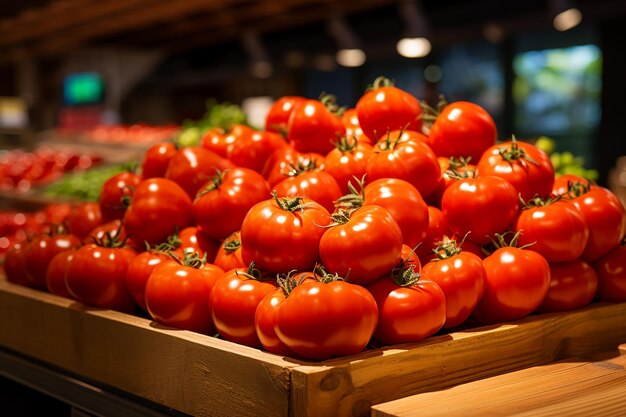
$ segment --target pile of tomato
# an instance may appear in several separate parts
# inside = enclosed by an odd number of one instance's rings
[[[453,102],[435,109],[379,78],[351,110],[339,108],[330,96],[319,100],[284,96],[273,105],[263,131],[237,124],[227,131],[211,130],[202,139],[201,146],[181,148],[167,141],[153,146],[145,153],[140,173],[124,172],[107,180],[98,202],[76,205],[64,220],[65,227],[55,227],[14,248],[6,255],[5,270],[10,281],[78,300],[89,306],[134,313],[142,310],[164,325],[199,332],[283,355],[319,360],[358,353],[371,342],[380,345],[414,342],[458,326],[516,321],[532,313],[564,311],[582,307],[593,301],[626,302],[626,248],[620,244],[626,231],[626,212],[612,192],[576,176],[556,178],[549,157],[534,145],[513,139],[498,143],[495,123],[484,109],[470,102]]]

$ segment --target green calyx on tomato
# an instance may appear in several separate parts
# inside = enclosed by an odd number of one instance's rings
[[[364,189],[365,178],[366,174],[364,174],[361,179],[353,177],[356,183],[356,187],[350,180],[347,185],[349,193],[341,197],[335,201],[335,207],[340,209],[349,210],[347,211],[357,209],[363,206],[365,198]],[[346,222],[340,223],[342,224]]]
[[[519,147],[517,143],[516,137],[513,135],[511,139],[511,143],[510,147],[506,147],[506,146],[498,148],[498,151],[502,159],[510,163],[514,161],[519,161],[524,160],[529,162],[537,166],[541,165],[529,155],[524,149]]]
[[[436,247],[431,250],[437,257],[432,261],[438,261],[447,259],[457,255],[462,252],[462,246],[467,236],[471,232],[468,232],[459,243],[454,239],[449,238],[448,236],[444,236],[442,240],[438,242]]]
[[[447,100],[443,94],[440,94],[438,103],[435,109],[424,100],[420,101],[420,105],[422,109],[422,120],[430,127],[434,122],[445,107],[449,104]]]
[[[123,226],[121,222],[119,226],[114,232],[108,231],[104,233],[103,237],[99,238],[91,236],[93,243],[100,247],[111,248],[120,248],[125,246],[128,238],[124,232],[122,240],[119,235],[122,235],[121,230]]]
[[[350,137],[346,136],[341,136],[335,143],[336,148],[343,153],[352,153],[356,148],[359,142],[355,135]]]
[[[292,213],[296,211],[305,209],[309,204],[302,204],[303,198],[298,196],[290,197],[278,197],[277,192],[273,190],[272,195],[278,206],[281,209]]]
[[[314,277],[318,282],[326,284],[337,281],[348,282],[348,276],[343,277],[336,273],[332,274],[327,271],[322,265],[318,264],[313,269],[314,273]]]
[[[518,246],[518,241],[523,231],[521,230],[517,232],[508,231],[502,234],[495,233],[495,239],[490,238],[492,245],[497,249],[508,247],[512,247],[520,249],[525,249],[535,244],[535,241],[522,246]],[[512,238],[507,241],[507,235],[511,235],[509,234],[513,234]],[[489,254],[489,251],[484,253]]]
[[[168,252],[169,256],[180,265],[184,267],[189,267],[195,269],[202,269],[207,262],[207,257],[206,252],[201,258],[198,252],[190,252],[184,253],[182,259],[178,256],[172,252]]]
[[[472,158],[471,157],[457,157],[451,156],[448,161],[449,166],[445,173],[448,177],[457,180],[468,178],[475,178],[477,173],[475,168],[470,168],[469,164]]]
[[[545,207],[550,205],[556,202],[561,200],[563,196],[560,195],[556,196],[551,196],[544,198],[542,198],[537,195],[530,200],[526,201],[522,198],[521,194],[519,194],[519,198],[521,205],[523,209],[530,209],[536,207]]]
[[[298,158],[295,163],[288,163],[286,166],[287,170],[280,173],[283,175],[287,177],[295,177],[300,175],[306,172],[311,171],[318,170],[319,168],[316,160],[312,158]]]
[[[304,274],[297,274],[297,270],[293,270],[284,275],[280,274],[277,276],[276,281],[280,289],[282,290],[285,297],[288,297],[295,288],[300,285],[308,277]],[[297,275],[300,278],[296,278]]]
[[[238,234],[233,234],[231,239],[231,237],[230,237],[226,239],[223,247],[227,254],[230,254],[238,250],[241,246],[241,242],[239,238],[237,238]]]
[[[592,184],[588,179],[586,183],[582,182],[568,182],[568,190],[565,195],[570,198],[576,198],[581,196],[585,194],[590,191]]]
[[[341,117],[346,110],[346,107],[338,106],[336,102],[337,100],[336,96],[332,95],[333,94],[322,93],[319,100],[329,111],[339,117]]]
[[[197,200],[208,193],[215,190],[219,188],[223,181],[225,176],[226,172],[215,168],[216,174],[208,179],[208,181],[206,185],[198,191],[195,200]]]
[[[395,267],[394,267],[391,273],[391,277],[395,284],[402,287],[407,287],[415,285],[421,278],[421,274],[415,271],[415,265],[409,262],[403,260]]]
[[[255,263],[253,260],[248,266],[246,272],[235,271],[236,276],[243,276],[249,279],[257,281],[262,281],[262,274],[260,270],[255,267]]]

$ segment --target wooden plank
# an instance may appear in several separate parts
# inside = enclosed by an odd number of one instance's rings
[[[0,286],[0,344],[6,347],[183,412],[195,415],[222,415],[227,413],[238,416],[285,416],[288,412],[290,385],[290,368],[298,364],[258,350],[191,332],[162,328],[145,319],[107,310],[88,309],[76,302],[1,281]]]
[[[588,361],[573,360],[527,369],[458,386],[447,390],[421,394],[382,404],[372,407],[372,416],[381,417],[429,417],[455,415],[462,415],[466,417],[495,416],[594,416],[623,415],[626,408],[626,355],[598,361]]]
[[[567,313],[536,315],[514,323],[490,326],[430,338],[420,343],[397,346],[363,353],[354,357],[328,361],[312,366],[303,366],[292,369],[292,408],[294,416],[344,415],[361,416],[369,415],[371,405],[423,392],[441,389],[474,380],[575,356],[579,357],[593,353],[614,350],[618,344],[626,342],[626,304],[594,304],[583,309]]]

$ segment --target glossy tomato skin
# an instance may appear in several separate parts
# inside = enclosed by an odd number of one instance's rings
[[[275,150],[289,146],[282,136],[276,133],[265,131],[258,131],[249,135],[243,136],[233,143],[228,153],[228,157],[236,166],[250,169],[260,173],[262,170],[267,160]]]
[[[223,241],[218,250],[213,263],[225,271],[229,271],[235,268],[245,268],[245,264],[242,257],[241,242],[240,232],[238,231],[229,236]]]
[[[446,316],[444,328],[450,328],[458,326],[465,322],[482,296],[484,289],[486,274],[482,260],[477,256],[471,253],[463,251],[458,254],[445,259],[430,262],[423,267],[422,277],[437,283],[445,295],[446,309]]]
[[[626,247],[618,245],[593,263],[593,267],[597,274],[598,280],[598,285],[596,298],[601,301],[622,302],[626,301]]]
[[[147,308],[145,297],[145,289],[148,281],[153,271],[164,263],[173,260],[170,256],[153,250],[149,250],[139,254],[133,258],[129,264],[125,277],[125,283],[134,301],[146,312]]]
[[[402,244],[401,257],[402,261],[409,264],[413,266],[413,270],[418,273],[422,270],[422,265],[420,260],[414,248],[412,248],[405,244]]]
[[[517,192],[513,186],[502,178],[491,176],[463,179],[451,185],[444,193],[442,199],[442,211],[452,231],[458,236],[465,236],[468,232],[467,239],[482,245],[490,242],[490,238],[496,233],[501,233],[509,229],[518,213],[519,203]]]
[[[177,151],[177,153],[171,158],[165,177],[170,180],[176,183],[187,193],[190,198],[194,199],[198,191],[217,171],[222,171],[236,167],[233,163],[211,151],[200,147],[187,147]]]
[[[233,168],[214,177],[201,188],[193,204],[193,214],[198,227],[208,236],[214,239],[223,239],[241,228],[242,222],[250,208],[259,202],[267,199],[270,195],[270,190],[266,181],[259,173],[247,168]]]
[[[206,261],[212,264],[214,260],[220,245],[219,241],[211,238],[196,227],[187,227],[179,232],[178,239],[180,242],[180,247],[173,252],[182,258],[185,254],[190,254],[197,253],[200,258],[206,257]]]
[[[354,138],[360,143],[372,144],[374,142],[373,138],[370,138],[365,135],[360,125],[356,108],[352,108],[346,110],[341,117],[342,122],[346,130],[346,138]]]
[[[83,241],[87,237],[94,228],[102,224],[102,218],[99,203],[93,202],[85,202],[73,207],[67,218],[67,224],[71,233]]]
[[[135,302],[126,286],[125,279],[128,266],[137,253],[133,250],[125,247],[115,248],[102,247],[94,244],[88,244],[80,248],[75,252],[66,272],[66,284],[71,295],[85,305],[95,307],[131,313],[135,310]]]
[[[479,105],[468,102],[459,101],[448,104],[437,117],[431,128],[428,137],[428,143],[438,157],[471,157],[471,161],[479,161],[483,152],[496,143],[497,137],[497,131],[495,123],[487,111]]]
[[[437,242],[441,241],[444,236],[450,236],[453,234],[443,213],[439,208],[432,206],[427,206],[429,223],[428,224],[426,235],[421,244],[417,247],[416,252],[419,257],[422,264],[426,264],[435,257],[434,253],[431,251],[437,246]]]
[[[321,360],[333,357],[355,354],[363,350],[369,341],[376,327],[378,316],[377,304],[371,294],[363,287],[341,281],[334,281],[326,284],[319,282],[297,286],[279,306],[276,315],[276,332],[279,338],[287,347],[298,355],[308,359]]]
[[[341,190],[335,179],[328,172],[317,170],[311,170],[292,176],[286,178],[273,187],[279,197],[299,196],[306,197],[320,204],[329,212],[334,211],[334,201],[342,196]]]
[[[239,141],[241,138],[249,136],[253,133],[253,129],[247,126],[239,124],[231,126],[228,132],[220,128],[211,129],[205,133],[201,140],[201,147],[215,153],[223,158],[227,158],[235,142]]]
[[[25,267],[28,278],[34,288],[46,290],[46,277],[47,269],[49,264],[56,254],[65,250],[78,247],[81,245],[80,239],[73,235],[67,234],[53,234],[52,236],[48,235],[41,235],[35,238],[25,247],[24,252]]]
[[[562,196],[568,194],[569,186],[573,184],[589,184],[590,187],[595,187],[595,185],[591,184],[585,178],[572,174],[567,174],[559,176],[555,180],[553,187],[552,194],[555,196]]]
[[[537,310],[542,313],[566,311],[583,307],[590,303],[595,296],[598,285],[598,278],[592,266],[580,259],[569,262],[550,263],[550,287],[547,295]]]
[[[209,305],[212,319],[219,334],[227,340],[252,347],[260,347],[261,345],[255,329],[255,313],[258,305],[265,296],[273,292],[276,288],[276,283],[271,281],[263,281],[249,278],[245,274],[247,270],[242,268],[229,271],[216,283],[209,297]]]
[[[346,277],[354,284],[366,284],[375,280],[390,272],[393,267],[399,263],[402,249],[402,231],[389,212],[380,206],[365,205],[352,213],[346,223],[332,226],[325,231],[320,241],[319,250],[322,263],[330,273]]]
[[[210,294],[217,281],[223,276],[224,272],[217,266],[208,263],[198,269],[181,265],[174,261],[170,261],[163,264],[153,271],[146,285],[145,294],[147,308],[149,313],[154,320],[169,326],[210,335],[215,334],[215,327],[212,321],[208,302]]]
[[[359,100],[356,105],[356,109],[359,122],[364,134],[369,138],[375,141],[383,137],[389,132],[394,130],[403,129],[413,130],[419,132],[422,127],[422,122],[421,118],[422,112],[419,100],[410,94],[398,88],[391,86],[382,86],[384,87],[375,88],[364,94]]]
[[[531,144],[523,142],[515,142],[509,141],[492,146],[484,152],[477,164],[478,176],[496,176],[504,179],[513,185],[524,201],[528,201],[536,196],[543,198],[550,196],[554,182],[554,168],[549,156],[542,150]],[[507,161],[501,155],[502,150],[509,151],[516,146],[522,150],[531,159],[518,159]]]
[[[549,262],[567,262],[576,260],[581,256],[586,246],[589,236],[589,228],[581,211],[574,205],[567,201],[558,201],[545,206],[539,206],[522,210],[515,221],[514,230],[522,232],[518,240],[521,246],[533,244],[527,248],[540,253]]]
[[[15,284],[30,287],[32,285],[27,275],[24,254],[25,247],[28,243],[17,243],[5,253],[4,267],[4,271],[8,281]]]
[[[550,279],[550,270],[547,261],[537,252],[510,247],[502,247],[483,260],[486,273],[485,288],[484,292],[472,315],[478,321],[482,323],[494,323],[517,320],[525,317],[534,311],[542,302],[549,291]]]
[[[296,96],[283,96],[275,101],[270,108],[266,120],[265,128],[267,131],[284,134],[287,132],[287,128],[290,115],[297,106],[308,100],[304,97]]]
[[[345,128],[340,118],[329,110],[323,103],[317,100],[307,100],[294,108],[289,117],[287,133],[287,137],[297,151],[302,152],[311,152],[325,155],[333,149],[333,144],[341,137],[345,136]]]
[[[369,143],[358,142],[352,147],[340,148],[339,146],[329,152],[326,156],[324,162],[324,170],[334,177],[341,190],[342,194],[349,194],[348,181],[355,185],[355,178],[361,179],[366,172],[367,161],[374,151],[372,147]]]
[[[301,208],[291,212],[280,207],[275,199],[266,200],[257,204],[250,209],[243,222],[241,232],[242,257],[245,264],[254,261],[259,269],[265,270],[276,273],[287,272],[291,270],[312,270],[319,257],[319,242],[325,230],[324,226],[330,224],[330,215],[324,207],[310,199],[302,198],[298,203]]]
[[[106,223],[116,219],[122,219],[126,211],[127,207],[122,201],[122,197],[132,197],[135,189],[142,180],[140,176],[130,172],[122,172],[111,177],[104,183],[98,201],[100,208],[102,223]]]
[[[169,142],[154,144],[147,150],[144,156],[141,167],[141,175],[143,179],[159,177],[164,177],[170,160],[177,151],[176,144]]]
[[[67,269],[77,249],[75,248],[71,248],[58,253],[53,257],[48,266],[46,274],[46,286],[49,292],[53,294],[72,299],[73,298],[70,292],[68,291],[66,283],[66,277]]]
[[[124,217],[124,226],[128,236],[140,242],[146,241],[151,244],[158,244],[174,233],[176,229],[180,230],[193,223],[192,210],[192,201],[181,187],[172,181],[164,178],[153,178],[141,182],[137,187],[130,205]]]
[[[266,162],[262,171],[262,175],[267,181],[271,188],[272,187],[286,178],[294,166],[302,165],[305,166],[313,165],[317,168],[323,169],[324,163],[324,157],[317,153],[301,153],[291,147],[286,147],[275,150],[270,156]]]
[[[429,204],[440,207],[443,194],[449,186],[459,180],[458,178],[454,178],[450,176],[452,174],[451,169],[451,159],[446,157],[437,157],[441,171],[441,177],[436,191],[431,196],[428,201]],[[465,178],[471,178],[476,177],[476,169],[475,165],[467,164],[467,167],[463,166],[455,166],[454,169]],[[454,164],[459,165],[460,162]]]

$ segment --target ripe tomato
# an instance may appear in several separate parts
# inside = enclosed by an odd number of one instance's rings
[[[299,105],[308,100],[306,98],[298,96],[283,96],[274,102],[270,108],[266,118],[265,129],[268,131],[283,134],[287,133],[288,120],[293,110]]]
[[[208,182],[201,188],[193,204],[193,214],[198,227],[208,236],[214,239],[222,239],[234,232],[240,230],[243,220],[250,208],[259,202],[267,199],[270,193],[266,180],[258,173],[248,168],[234,168],[218,174],[210,178]]]
[[[213,263],[221,242],[211,238],[196,227],[187,227],[179,232],[175,239],[175,246],[179,247],[173,252],[181,257],[188,254],[198,253],[199,257],[203,259],[206,255],[206,262]]]
[[[4,262],[4,270],[7,280],[12,283],[28,287],[32,286],[31,282],[28,278],[26,270],[26,266],[24,256],[25,247],[28,243],[19,243],[16,244],[6,252]]]
[[[461,179],[468,178],[476,178],[476,169],[475,165],[469,164],[466,160],[453,157],[437,157],[442,174],[436,191],[430,196],[428,203],[440,207],[443,194],[450,185]]]
[[[306,283],[295,287],[277,307],[275,331],[281,341],[292,351],[306,359],[321,360],[333,357],[355,354],[363,350],[369,341],[376,327],[378,316],[378,310],[375,300],[365,288],[339,280],[331,280],[327,278],[323,281]]]
[[[495,123],[487,111],[479,105],[468,102],[460,101],[447,104],[438,115],[430,130],[427,141],[437,156],[444,157],[470,157],[474,161],[478,161],[485,150],[494,145],[497,139],[497,131]]]
[[[344,137],[337,142],[336,147],[327,154],[324,161],[324,170],[334,177],[341,190],[342,194],[346,194],[349,192],[348,183],[356,178],[362,178],[366,171],[367,162],[372,154],[373,150],[372,146],[367,143],[359,142],[354,138]]]
[[[354,284],[366,284],[388,273],[399,263],[402,249],[402,231],[389,212],[380,206],[366,205],[356,210],[339,210],[333,214],[333,224],[324,232],[319,245],[319,252],[322,263],[330,273],[337,274],[346,277]]]
[[[233,163],[211,151],[198,147],[187,147],[179,150],[171,159],[165,177],[170,180],[176,183],[193,199],[196,195],[199,189],[212,177],[219,171],[223,171],[235,167]]]
[[[253,130],[247,126],[239,124],[234,124],[228,131],[218,128],[211,129],[205,133],[201,140],[201,147],[217,154],[223,158],[227,158],[234,143],[238,141],[241,137],[246,137],[252,134]]]
[[[601,301],[622,302],[626,301],[626,246],[618,245],[593,263],[593,267],[597,273],[598,283],[596,298]]]
[[[24,259],[27,276],[34,288],[46,290],[46,275],[48,266],[50,262],[54,257],[58,253],[68,249],[79,247],[81,243],[80,239],[73,235],[65,233],[64,229],[52,230],[50,234],[43,234],[34,238],[31,242],[27,244],[24,250]]]
[[[293,145],[295,149],[301,152],[311,152],[318,153],[325,155],[333,149],[333,144],[341,137],[345,136],[346,132],[341,120],[336,113],[338,109],[334,102],[334,98],[327,98],[333,96],[325,96],[320,101],[316,100],[307,100],[295,107],[290,114],[287,129],[287,137]]]
[[[157,250],[149,250],[139,254],[133,258],[129,264],[125,277],[125,283],[134,301],[145,311],[147,311],[145,295],[145,289],[150,276],[155,269],[165,263],[173,260],[171,256]]]
[[[404,131],[392,131],[382,140],[378,142],[374,148],[374,153],[368,161],[366,169],[368,181],[384,178],[395,178],[402,179],[412,184],[425,199],[436,191],[441,175],[440,167],[436,156],[423,139],[423,135],[416,132]]]
[[[276,283],[269,280],[262,280],[261,273],[251,264],[248,268],[234,269],[226,273],[214,286],[209,298],[209,305],[212,319],[219,334],[227,340],[252,347],[260,347],[261,345],[255,329],[255,313],[258,305],[265,296],[273,292],[276,288]]]
[[[267,181],[270,187],[272,187],[284,179],[292,169],[299,167],[315,166],[320,169],[324,169],[324,157],[316,153],[309,153],[303,154],[290,147],[285,147],[274,151],[265,164],[262,173],[263,176]]]
[[[261,202],[252,207],[244,219],[241,230],[242,257],[245,264],[254,261],[259,269],[277,273],[293,270],[312,270],[319,257],[319,246],[320,240],[325,231],[324,227],[330,223],[330,215],[324,207],[310,199],[297,197],[290,197],[278,198],[275,194],[275,198]]]
[[[416,252],[422,264],[425,264],[436,257],[433,251],[438,244],[439,241],[443,240],[443,236],[450,236],[453,234],[442,211],[435,207],[431,206],[427,206],[429,223],[427,228],[426,235],[421,244],[417,247]]]
[[[251,134],[243,136],[233,143],[229,150],[228,157],[233,163],[239,167],[248,168],[259,173],[262,171],[267,160],[275,150],[289,146],[282,136],[276,133],[264,131],[258,131]]]
[[[482,260],[477,256],[467,251],[463,251],[460,242],[448,240],[438,247],[438,259],[425,264],[422,271],[422,278],[437,283],[445,295],[446,305],[446,316],[444,328],[450,328],[458,326],[465,322],[482,296],[486,274]]]
[[[586,184],[590,187],[594,187],[594,185],[588,182],[585,178],[572,174],[566,174],[560,176],[556,178],[553,186],[552,194],[555,196],[560,196],[569,194],[570,186],[576,184]]]
[[[141,175],[143,179],[159,177],[164,177],[170,160],[177,151],[176,144],[169,142],[162,143],[159,143],[152,146],[148,149],[144,155],[141,167]]]
[[[549,200],[532,200],[527,208],[523,208],[515,221],[514,230],[521,232],[519,239],[520,245],[532,245],[527,248],[540,253],[549,262],[566,262],[573,261],[581,256],[586,246],[589,236],[589,228],[581,211],[573,204],[567,201],[557,201]]]
[[[419,258],[416,253],[415,249],[410,247],[407,245],[403,244],[401,254],[401,262],[403,262],[412,265],[415,272],[421,272],[422,267]]]
[[[86,241],[89,242],[104,240],[108,233],[110,238],[115,238],[119,241],[125,241],[125,246],[133,248],[137,251],[141,251],[145,249],[145,242],[140,243],[128,237],[121,220],[115,220],[98,226],[91,231]]]
[[[504,179],[493,176],[482,176],[475,178],[469,178],[458,181],[447,188],[442,197],[442,211],[452,231],[458,236],[464,236],[468,233],[467,239],[481,245],[489,243],[492,236],[497,233],[501,233],[509,229],[517,214],[519,206],[519,202],[517,192],[513,186]]]
[[[99,204],[94,202],[85,202],[73,207],[67,218],[67,224],[71,233],[83,241],[87,237],[94,228],[102,224],[102,217]]]
[[[334,202],[341,197],[342,193],[337,182],[329,173],[313,168],[304,168],[304,170],[296,169],[290,172],[289,176],[274,186],[274,190],[279,197],[292,197],[297,196],[306,197],[320,204],[330,212],[334,211]]]
[[[72,299],[73,298],[70,292],[68,291],[66,281],[66,275],[68,267],[77,249],[75,248],[71,248],[58,253],[53,257],[48,266],[46,274],[46,286],[49,292],[53,294]]]
[[[215,334],[215,327],[212,321],[208,302],[210,294],[217,281],[225,274],[218,266],[199,262],[199,257],[188,257],[180,264],[174,261],[167,261],[153,271],[145,287],[145,296],[148,312],[154,320],[168,326],[210,335]]]
[[[102,224],[117,219],[122,219],[126,211],[127,207],[125,200],[132,197],[135,189],[142,180],[140,176],[130,172],[122,172],[111,177],[104,183],[99,196],[99,203],[102,220]]]
[[[342,122],[346,130],[346,137],[356,139],[360,143],[372,144],[375,141],[368,137],[364,134],[359,122],[357,110],[354,108],[345,111],[341,117]]]
[[[496,176],[504,179],[513,185],[524,201],[528,201],[537,196],[541,198],[547,197],[551,194],[555,175],[553,166],[549,156],[539,148],[531,144],[514,140],[494,145],[485,151],[477,164],[478,176]]]
[[[157,244],[162,242],[176,231],[184,228],[192,223],[192,201],[181,187],[172,181],[164,178],[153,178],[143,181],[137,186],[130,205],[124,217],[124,224],[127,235],[141,242],[146,241],[151,244]]]
[[[356,109],[360,125],[365,135],[375,141],[381,138],[389,132],[398,129],[407,129],[420,132],[422,127],[422,110],[419,100],[407,92],[393,86],[393,81],[380,76],[374,81],[373,88],[362,96],[356,104]]]
[[[580,308],[590,303],[595,296],[598,285],[598,278],[593,268],[587,263],[579,259],[569,262],[550,263],[550,285],[548,293],[543,301],[537,310],[537,312],[545,313],[550,312],[560,312]]]
[[[235,268],[245,268],[245,264],[243,261],[242,256],[240,232],[238,230],[226,238],[222,243],[219,248],[213,263],[225,271],[229,271]]]

